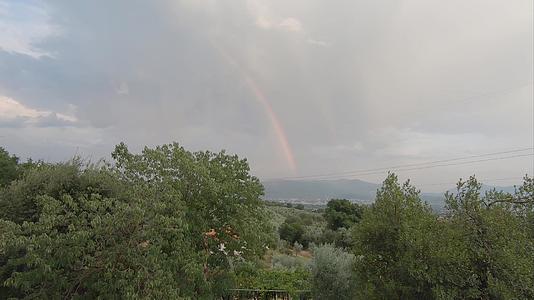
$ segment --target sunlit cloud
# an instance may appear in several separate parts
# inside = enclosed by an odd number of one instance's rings
[[[5,96],[0,96],[0,120],[4,125],[8,124],[22,126],[51,126],[72,125],[79,120],[74,116],[56,112],[45,110],[40,110],[28,107],[13,99]]]

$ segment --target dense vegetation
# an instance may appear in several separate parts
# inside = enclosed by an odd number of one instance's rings
[[[249,175],[247,162],[223,153],[197,152],[192,154],[175,144],[145,150],[139,155],[132,154],[122,143],[113,151],[114,165],[84,165],[79,159],[60,164],[38,164],[2,190],[0,201],[0,248],[2,291],[0,297],[53,298],[95,297],[110,298],[117,294],[129,298],[212,298],[226,290],[232,279],[232,262],[262,257],[266,247],[274,241],[261,200],[262,188],[258,180]]]
[[[225,153],[190,152],[175,144],[146,148],[139,154],[132,154],[124,144],[119,144],[112,155],[114,162],[92,164],[76,159],[63,163],[24,162],[0,149],[0,298],[120,298],[144,299],[163,298],[216,299],[235,294],[235,289],[284,290],[295,296],[310,291],[315,299],[534,299],[534,180],[528,176],[514,194],[493,191],[481,194],[481,184],[473,177],[459,182],[455,193],[446,193],[446,214],[437,215],[420,197],[419,191],[408,182],[401,184],[394,174],[389,174],[376,195],[376,202],[369,206],[355,204],[343,199],[333,199],[320,211],[261,201],[263,189],[258,179],[250,175],[247,161]]]

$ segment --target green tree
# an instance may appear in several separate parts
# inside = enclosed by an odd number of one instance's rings
[[[347,300],[354,299],[356,295],[356,291],[359,287],[355,281],[355,277],[353,271],[355,259],[353,255],[331,245],[326,244],[313,249],[314,256],[311,264],[312,282],[312,291],[315,299],[336,300],[334,299]]]
[[[377,196],[376,202],[364,216],[361,222],[354,227],[354,249],[357,256],[356,273],[360,287],[360,297],[377,299],[533,299],[533,269],[534,261],[530,253],[534,251],[530,219],[532,203],[532,181],[527,177],[523,186],[519,188],[515,195],[492,191],[482,195],[480,191],[481,186],[473,176],[467,181],[459,181],[457,194],[446,193],[448,213],[442,216],[433,215],[427,205],[422,203],[416,190],[408,184],[400,187],[394,175],[389,175]]]
[[[11,185],[0,191],[0,218],[6,220],[21,224],[25,221],[35,222],[39,220],[41,205],[37,202],[40,196],[50,196],[54,198],[59,198],[64,194],[68,194],[75,198],[92,192],[100,194],[106,197],[117,197],[119,192],[116,179],[115,181],[110,171],[102,167],[98,167],[84,164],[79,158],[75,158],[67,163],[52,164],[38,163],[26,168],[24,177],[20,180],[14,181]]]
[[[346,228],[350,228],[354,224],[358,222],[362,218],[363,209],[359,204],[353,203],[348,200],[344,199],[331,199],[327,204],[324,214],[325,220],[326,218],[328,228],[332,230],[336,230],[341,227]]]
[[[523,217],[525,212],[530,212],[534,199],[532,195],[532,179],[525,178],[525,182],[515,196],[494,190],[481,195],[480,190],[482,185],[473,176],[466,181],[459,181],[456,194],[450,193],[446,194],[447,207],[449,211],[451,224],[459,231],[466,244],[465,252],[471,273],[471,279],[467,287],[472,291],[473,298],[486,299],[534,299],[534,260],[531,254],[534,249],[534,241],[530,232],[528,220]]]
[[[175,144],[145,150],[139,155],[131,154],[123,143],[115,149],[116,167],[84,165],[78,161],[62,164],[47,164],[31,170],[21,179],[10,185],[0,199],[3,209],[0,221],[0,278],[7,289],[1,290],[2,295],[26,298],[127,298],[133,299],[180,298],[211,299],[222,293],[226,286],[232,284],[231,266],[233,261],[253,259],[263,254],[266,244],[272,237],[272,231],[267,222],[260,197],[262,189],[257,179],[249,175],[246,161],[222,153],[199,152],[191,153]]]
[[[251,175],[247,161],[234,155],[227,155],[224,151],[216,153],[208,151],[190,152],[175,143],[152,148],[145,148],[141,154],[131,154],[123,143],[118,145],[112,154],[120,177],[126,182],[133,184],[137,182],[147,182],[156,187],[163,183],[171,188],[173,193],[181,196],[184,216],[187,221],[187,235],[192,238],[192,248],[195,253],[202,253],[204,278],[203,284],[197,286],[197,296],[211,290],[221,291],[225,288],[217,284],[228,282],[228,272],[231,268],[231,259],[253,259],[263,256],[267,245],[274,245],[274,233],[262,200],[263,188],[258,179]]]
[[[281,239],[285,240],[291,244],[293,244],[296,242],[302,242],[302,238],[305,232],[304,228],[305,227],[296,221],[291,221],[291,218],[287,218],[281,225],[279,229],[279,234]]]
[[[395,174],[389,174],[382,186],[377,192],[376,201],[364,215],[361,221],[353,227],[354,252],[357,258],[356,269],[359,284],[361,297],[375,299],[429,299],[432,294],[431,288],[426,284],[426,280],[422,280],[414,274],[422,273],[427,264],[418,264],[418,257],[425,257],[425,250],[428,246],[421,231],[435,220],[430,208],[421,201],[418,191],[407,182],[401,186]]]
[[[12,181],[18,178],[20,174],[20,171],[18,166],[19,162],[19,158],[14,155],[10,155],[4,148],[0,147],[0,187],[6,186]]]

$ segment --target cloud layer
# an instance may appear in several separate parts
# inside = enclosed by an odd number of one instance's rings
[[[196,0],[146,2],[133,0],[108,2],[49,1],[0,2],[0,135],[8,149],[24,156],[64,159],[76,152],[106,157],[114,145],[123,140],[138,150],[141,146],[177,141],[192,149],[226,149],[248,158],[255,173],[265,178],[326,173],[409,163],[526,147],[533,144],[533,5],[531,1],[504,2],[496,0],[459,1],[418,0],[402,1],[272,1],[244,0],[228,2]],[[423,184],[451,180],[474,173],[484,177],[520,176],[533,170],[532,162],[529,158],[401,174]],[[296,171],[291,170],[280,134],[273,124],[269,108],[279,122],[296,161]],[[269,105],[262,104],[255,89],[259,90]],[[361,178],[376,181],[383,175]]]

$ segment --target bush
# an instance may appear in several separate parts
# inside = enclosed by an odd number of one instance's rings
[[[357,287],[353,273],[354,259],[353,255],[327,244],[314,249],[314,257],[311,264],[312,280],[312,291],[315,299],[354,299],[355,295],[355,291]]]
[[[309,259],[297,256],[281,254],[275,254],[272,258],[272,264],[273,268],[281,268],[290,269],[307,268],[309,265]]]
[[[296,295],[297,291],[308,290],[310,289],[310,272],[308,268],[292,268],[290,269],[281,267],[270,269],[263,269],[251,263],[245,263],[236,267],[236,273],[237,287],[246,289],[275,290],[286,290],[292,295]]]
[[[325,244],[332,244],[337,247],[346,249],[351,247],[353,243],[352,235],[350,231],[343,227],[342,227],[335,231],[329,229],[325,229],[322,234],[320,238],[320,243]]]

